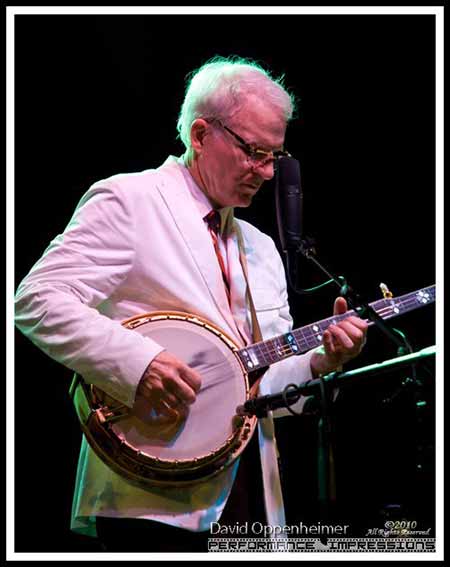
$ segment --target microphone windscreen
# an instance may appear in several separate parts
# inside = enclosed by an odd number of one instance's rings
[[[278,167],[277,172],[279,176],[279,180],[280,184],[285,185],[300,185],[300,165],[298,160],[289,156],[281,156],[278,161]]]
[[[289,156],[283,156],[278,159],[277,170],[275,196],[278,229],[281,246],[284,251],[297,249],[302,233],[302,201],[303,197],[301,189],[300,168],[299,161]]]

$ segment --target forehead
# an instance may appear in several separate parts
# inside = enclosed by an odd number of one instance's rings
[[[280,149],[283,147],[286,128],[286,122],[280,111],[259,98],[251,95],[245,105],[226,123],[248,143],[259,147],[263,149]]]

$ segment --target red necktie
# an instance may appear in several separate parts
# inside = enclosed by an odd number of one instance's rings
[[[203,218],[207,222],[209,230],[213,243],[215,251],[222,273],[222,275],[226,290],[229,303],[230,303],[230,287],[225,266],[225,263],[221,252],[219,246],[218,236],[220,232],[221,218],[219,212],[213,209]]]

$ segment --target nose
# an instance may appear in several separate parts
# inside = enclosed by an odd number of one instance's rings
[[[253,164],[253,171],[258,173],[263,179],[265,181],[267,181],[273,178],[274,174],[274,161],[272,160],[268,160],[267,162],[259,164]]]

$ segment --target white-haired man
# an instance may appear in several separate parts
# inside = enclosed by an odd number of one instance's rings
[[[186,149],[183,158],[170,157],[161,167],[136,174],[121,174],[95,183],[82,198],[66,230],[54,240],[18,288],[16,300],[16,324],[38,347],[129,408],[139,399],[145,399],[157,413],[170,419],[188,413],[202,388],[202,375],[155,341],[123,327],[120,321],[150,311],[180,311],[200,316],[220,328],[241,347],[256,340],[246,293],[248,280],[263,338],[269,338],[292,329],[283,266],[272,240],[250,224],[234,219],[234,207],[247,207],[264,182],[274,176],[274,162],[283,150],[286,127],[293,114],[293,99],[278,81],[253,62],[236,58],[215,58],[191,75],[177,127]],[[102,463],[83,437],[72,511],[72,530],[100,537],[106,550],[159,551],[205,551],[211,525],[258,521],[281,525],[285,521],[274,446],[272,417],[260,421],[259,432],[239,460],[218,475],[184,487],[137,487]],[[299,383],[335,369],[358,354],[364,343],[367,325],[361,320],[352,316],[327,328],[320,348],[272,366],[262,379],[260,393],[278,392],[289,382]],[[222,224],[218,235],[212,235],[207,220],[209,212],[218,211]],[[344,313],[347,308],[344,298],[335,302],[335,313]],[[214,426],[214,408],[205,418],[205,429]],[[259,442],[262,468],[253,456]]]

